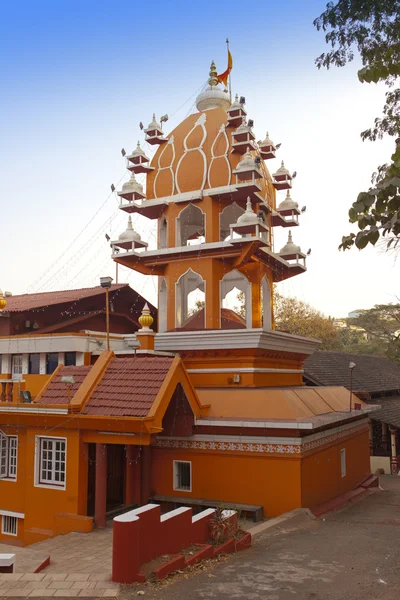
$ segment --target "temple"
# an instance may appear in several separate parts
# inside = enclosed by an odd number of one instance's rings
[[[306,387],[303,383],[303,363],[318,347],[320,342],[274,330],[273,285],[306,271],[306,256],[294,241],[301,211],[291,195],[293,176],[283,162],[271,176],[266,163],[276,157],[278,149],[267,133],[263,141],[256,141],[253,122],[248,117],[243,96],[232,100],[226,89],[219,87],[216,66],[212,63],[207,85],[196,101],[197,109],[167,135],[154,115],[144,134],[144,144],[157,148],[151,160],[140,143],[126,158],[129,179],[119,192],[121,210],[127,213],[127,230],[111,243],[113,260],[138,272],[158,277],[158,311],[144,307],[129,351],[102,351],[93,365],[59,365],[30,404],[16,399],[0,402],[0,436],[1,448],[0,515],[13,518],[13,533],[0,533],[0,540],[27,544],[68,531],[86,531],[105,526],[107,517],[121,509],[153,501],[162,505],[229,506],[266,518],[300,507],[313,507],[350,490],[369,475],[369,406],[340,387]],[[152,250],[133,227],[132,214],[157,222],[158,246]],[[274,247],[274,228],[284,227],[288,242],[281,248]],[[239,310],[232,303],[232,292],[243,299]],[[145,186],[137,179],[145,175]]]

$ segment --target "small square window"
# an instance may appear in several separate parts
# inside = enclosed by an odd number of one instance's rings
[[[43,438],[39,437],[37,444],[37,485],[50,485],[56,487],[65,488],[66,456],[66,438]]]
[[[189,461],[174,461],[174,484],[173,489],[177,491],[192,491],[192,478],[191,467],[192,463]]]
[[[346,449],[342,449],[340,452],[341,462],[341,476],[342,478],[346,476]]]
[[[17,517],[7,515],[3,515],[2,518],[2,534],[14,536],[17,536],[18,526],[18,521]]]

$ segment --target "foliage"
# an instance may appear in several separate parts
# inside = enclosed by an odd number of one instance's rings
[[[287,332],[296,335],[318,339],[322,342],[320,348],[322,350],[332,350],[337,349],[338,343],[338,329],[334,326],[333,319],[326,317],[308,304],[293,297],[285,297],[275,291],[274,296],[274,307],[275,329]]]
[[[381,236],[389,247],[397,247],[400,239],[400,88],[396,86],[400,72],[400,0],[339,0],[327,3],[326,10],[313,22],[317,29],[325,32],[326,43],[333,47],[331,51],[321,54],[316,60],[317,68],[336,66],[341,67],[352,61],[357,50],[361,58],[363,67],[357,72],[360,82],[374,83],[383,82],[389,86],[385,99],[382,118],[376,118],[373,127],[361,133],[362,139],[374,141],[388,135],[396,138],[396,147],[390,163],[379,166],[376,173],[372,175],[372,187],[366,192],[361,192],[349,211],[349,221],[358,225],[358,232],[343,237],[339,248],[345,250],[354,245],[361,250],[369,244],[375,245]]]
[[[192,316],[201,310],[204,309],[205,305],[205,301],[203,300],[197,300],[195,303],[194,307],[192,308],[188,311],[188,315],[189,317]]]
[[[375,305],[372,309],[358,311],[358,317],[351,319],[351,323],[364,329],[367,333],[373,344],[378,344],[388,358],[395,360],[400,360],[400,303],[396,304],[391,303],[384,305]]]

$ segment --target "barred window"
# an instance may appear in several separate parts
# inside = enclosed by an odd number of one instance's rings
[[[174,490],[181,491],[191,491],[192,487],[191,466],[191,461],[174,461]]]
[[[9,436],[0,431],[0,479],[16,479],[17,473],[17,448],[18,444],[17,440],[17,436]]]
[[[38,476],[38,483],[41,484],[52,485],[61,487],[65,487],[66,475],[66,442],[65,438],[45,438],[39,437],[39,453]]]
[[[18,525],[18,520],[16,516],[3,515],[2,518],[2,534],[17,536]]]

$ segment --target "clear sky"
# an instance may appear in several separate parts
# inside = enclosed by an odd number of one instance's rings
[[[196,94],[207,79],[210,61],[214,58],[220,71],[226,68],[225,36],[229,36],[234,63],[232,74],[233,92],[246,96],[248,116],[254,119],[257,139],[261,139],[268,129],[274,141],[283,143],[279,153],[290,170],[298,171],[291,197],[308,208],[292,235],[304,250],[312,249],[307,273],[280,284],[282,292],[307,301],[326,314],[340,317],[355,309],[396,300],[400,293],[399,267],[394,257],[376,249],[338,253],[341,236],[351,230],[346,213],[359,192],[368,187],[372,171],[390,157],[392,142],[363,143],[358,135],[381,113],[385,88],[358,83],[357,63],[327,72],[315,69],[314,58],[326,48],[323,37],[311,23],[324,9],[324,0],[273,0],[248,4],[236,0],[196,3],[184,1],[123,2],[119,0],[41,0],[12,2],[0,2],[0,190],[2,245],[0,264],[0,288],[17,293],[95,286],[100,276],[115,273],[105,232],[115,239],[126,226],[126,215],[117,210],[116,196],[110,193],[110,186],[128,178],[120,148],[133,149],[140,138],[139,121],[150,122],[153,113],[171,115],[166,130],[170,130],[191,112]],[[122,268],[120,276],[151,301],[156,302],[155,282]],[[154,231],[146,218],[135,217],[134,227],[154,246]],[[284,246],[287,231],[275,231],[276,247]],[[279,161],[268,161],[268,168],[274,172]]]

